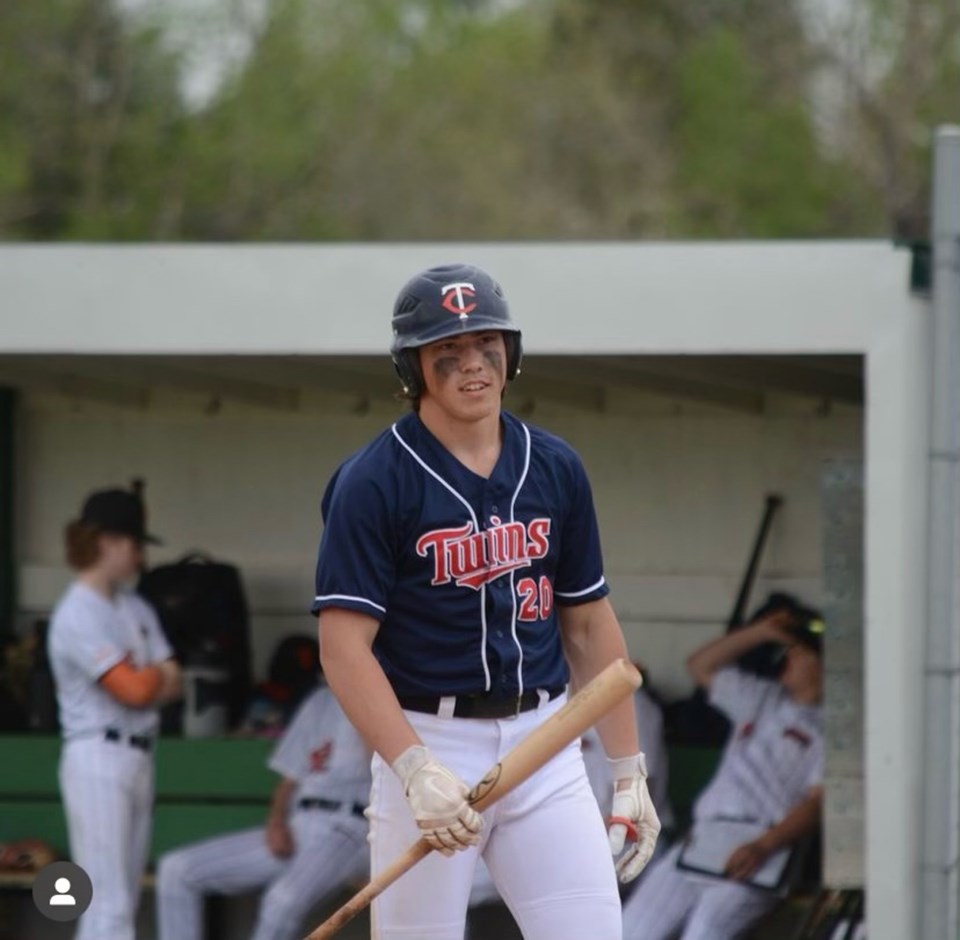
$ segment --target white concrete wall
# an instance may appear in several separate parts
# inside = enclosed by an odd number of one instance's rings
[[[61,560],[61,530],[90,489],[145,477],[152,526],[167,543],[150,551],[153,564],[198,548],[241,566],[253,614],[256,667],[261,670],[275,639],[288,631],[313,631],[309,615],[314,557],[320,528],[319,501],[325,482],[337,463],[400,413],[390,404],[361,416],[317,403],[301,413],[278,414],[227,404],[216,414],[205,413],[201,398],[155,396],[148,410],[127,409],[25,394],[18,428],[17,530],[22,620],[46,613],[70,577]],[[631,401],[631,414],[601,415],[539,408],[529,419],[563,435],[582,452],[593,483],[603,536],[608,577],[633,653],[647,661],[656,682],[672,695],[688,689],[681,663],[687,652],[720,630],[733,603],[767,492],[781,492],[786,500],[768,541],[755,599],[774,586],[793,588],[816,603],[820,589],[819,465],[822,458],[862,454],[861,409],[840,407],[825,415],[799,399],[774,399],[764,415],[744,415],[652,397]]]
[[[0,245],[0,352],[202,354],[380,353],[384,345],[385,316],[402,284],[415,272],[432,265],[466,260],[485,267],[501,281],[530,351],[566,353],[699,352],[862,352],[876,319],[901,315],[909,255],[880,240],[857,242],[612,243],[353,245]]]

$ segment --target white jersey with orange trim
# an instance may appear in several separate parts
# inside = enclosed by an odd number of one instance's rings
[[[121,703],[108,693],[99,681],[108,671],[123,661],[140,668],[173,656],[153,608],[132,591],[121,589],[108,598],[80,580],[72,583],[53,611],[48,636],[48,654],[55,681],[64,743],[59,764],[59,782],[66,815],[72,860],[86,871],[93,885],[92,903],[80,919],[75,940],[134,940],[134,927],[139,898],[141,877],[146,865],[151,832],[154,786],[153,744],[160,720],[157,707],[134,708]]]
[[[153,735],[159,725],[159,711],[155,708],[134,709],[118,701],[103,688],[99,680],[113,667],[124,661],[138,668],[170,658],[173,654],[155,612],[145,600],[131,590],[119,590],[113,598],[107,598],[83,582],[74,581],[53,610],[48,635],[48,654],[55,681],[63,737],[67,740],[83,736],[100,735],[108,728],[115,728],[127,734]]]

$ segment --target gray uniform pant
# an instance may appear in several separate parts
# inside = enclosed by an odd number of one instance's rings
[[[273,856],[266,843],[264,829],[258,828],[204,840],[164,854],[158,865],[156,885],[159,940],[203,940],[203,896],[209,893],[232,895],[264,889],[251,940],[294,940],[309,931],[303,921],[311,910],[353,880],[367,876],[366,820],[347,813],[311,809],[295,811],[291,823],[296,849],[290,859]]]
[[[737,882],[693,876],[677,868],[676,863],[683,846],[682,842],[673,847],[644,873],[642,881],[623,906],[624,940],[669,940],[677,935],[683,940],[733,940],[780,901],[776,894]]]

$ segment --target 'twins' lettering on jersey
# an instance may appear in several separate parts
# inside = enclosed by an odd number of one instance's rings
[[[426,558],[432,551],[434,559],[434,574],[431,584],[437,586],[451,582],[476,590],[512,571],[529,566],[533,560],[544,558],[550,551],[549,535],[552,521],[548,518],[536,518],[525,524],[519,521],[504,523],[496,516],[490,516],[491,528],[476,532],[472,520],[458,528],[437,529],[427,532],[416,541],[417,554]]]
[[[472,473],[436,440],[414,412],[407,415],[339,467],[323,498],[324,527],[318,558],[313,612],[339,607],[374,618],[379,624],[372,648],[397,695],[492,693],[508,697],[528,689],[561,687],[569,678],[559,630],[559,613],[564,607],[591,602],[608,594],[591,491],[579,457],[566,442],[503,411],[501,455],[488,478]]]

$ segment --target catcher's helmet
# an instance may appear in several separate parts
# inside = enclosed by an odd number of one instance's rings
[[[463,333],[495,330],[503,332],[507,355],[506,379],[511,380],[518,374],[522,355],[521,332],[513,322],[500,285],[487,273],[474,265],[454,264],[431,268],[415,276],[401,289],[394,306],[392,322],[393,338],[391,353],[396,370],[408,397],[417,398],[423,391],[423,381],[417,349],[434,341]]]

